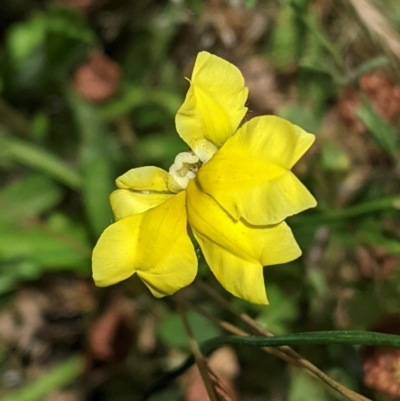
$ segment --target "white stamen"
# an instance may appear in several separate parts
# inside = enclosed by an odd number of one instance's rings
[[[197,172],[199,168],[199,164],[200,160],[198,156],[190,152],[182,152],[177,155],[174,162],[170,168],[169,172],[176,182],[182,189],[186,189],[190,180],[195,178]]]

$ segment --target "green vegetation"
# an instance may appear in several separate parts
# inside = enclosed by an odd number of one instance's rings
[[[328,1],[322,0],[229,0],[116,0],[2,0],[0,10],[0,400],[67,400],[138,401],[162,373],[183,361],[195,344],[223,334],[285,334],[319,330],[376,330],[400,335],[400,116],[400,6],[397,0]],[[262,114],[277,114],[316,134],[316,143],[294,170],[318,200],[318,207],[288,220],[303,251],[301,259],[286,265],[269,267],[263,270],[271,306],[260,307],[232,298],[222,290],[201,258],[199,281],[172,298],[155,299],[135,277],[112,288],[96,289],[91,279],[90,253],[101,232],[113,221],[108,199],[117,177],[131,168],[150,164],[168,169],[177,154],[187,148],[176,134],[174,116],[184,98],[195,57],[200,50],[211,51],[240,67],[249,88],[249,118]],[[284,361],[285,355],[271,356],[257,349],[235,347],[239,362],[225,362],[240,371],[227,379],[235,384],[236,399],[245,400],[327,401],[347,398],[363,399],[339,389],[327,379],[313,379],[310,366],[295,367]],[[376,350],[334,345],[318,346],[302,345],[293,348],[335,381],[368,398],[387,400],[390,385],[372,383],[367,373]],[[151,400],[189,400],[195,381],[186,376],[187,387],[174,382]],[[400,358],[394,350],[385,356],[400,367]],[[398,370],[389,377],[400,387]]]

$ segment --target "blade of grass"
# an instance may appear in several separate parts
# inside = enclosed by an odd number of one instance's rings
[[[371,102],[365,96],[363,99],[362,105],[357,109],[356,114],[368,129],[372,137],[376,143],[381,149],[384,152],[395,161],[397,160],[399,153],[399,149],[396,132],[375,110]]]
[[[81,179],[78,173],[70,166],[48,151],[40,148],[32,144],[22,140],[2,136],[0,139],[0,144],[2,148],[2,156],[16,162],[41,172],[51,177],[72,189],[78,189],[81,183]]]
[[[299,6],[295,1],[291,0],[290,4],[296,13],[297,17],[299,18],[323,49],[324,49],[331,55],[333,60],[338,68],[343,71],[345,70],[343,58],[338,51],[332,44],[331,42],[325,35],[320,28],[318,24],[318,20],[311,12],[307,13],[304,13],[303,7]]]
[[[102,232],[113,220],[111,209],[109,205],[109,195],[114,189],[114,180],[115,178],[114,167],[111,149],[113,145],[112,137],[108,135],[107,128],[95,107],[86,102],[70,90],[66,95],[69,101],[70,106],[74,113],[80,136],[80,145],[79,160],[82,179],[82,193],[86,215],[91,226],[94,235],[98,237]]]
[[[291,220],[291,225],[320,225],[330,223],[338,222],[365,214],[369,213],[394,210],[400,210],[400,196],[392,196],[386,198],[365,202],[343,210],[330,210],[322,212],[319,214],[310,215],[305,217],[303,216],[297,216]]]
[[[79,377],[83,372],[84,366],[84,362],[83,358],[79,356],[75,356],[63,362],[46,373],[38,379],[28,384],[24,387],[11,393],[3,398],[2,401],[39,401],[43,399],[52,392],[65,386],[71,383]]]
[[[369,399],[342,385],[329,377],[301,355],[288,346],[282,346],[275,349],[275,351],[279,351],[285,355],[285,360],[288,361],[296,366],[305,368],[307,370],[312,374],[327,384],[332,388],[350,400],[357,401],[370,401]],[[245,323],[251,330],[253,334],[261,335],[267,337],[273,336],[273,334],[259,325],[256,321],[246,314],[238,311],[216,291],[207,284],[199,280],[197,284],[211,297],[228,311],[233,314]],[[236,334],[243,336],[245,332]]]

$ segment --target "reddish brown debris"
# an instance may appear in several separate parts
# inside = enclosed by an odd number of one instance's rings
[[[342,97],[340,98],[336,108],[340,116],[343,120],[346,125],[353,131],[360,133],[362,133],[366,131],[364,124],[359,120],[356,114],[356,110],[360,105],[360,100],[359,96],[357,92],[353,90],[346,90],[342,95]]]
[[[78,93],[88,101],[100,102],[108,99],[114,95],[118,88],[120,79],[120,69],[119,65],[100,52],[96,52],[88,62],[77,69],[73,79],[73,84]]]
[[[372,101],[376,109],[381,116],[385,118],[388,123],[395,123],[400,115],[400,86],[398,86],[388,77],[380,73],[374,73],[363,76],[360,81],[360,86]]]
[[[228,347],[223,347],[214,353],[210,358],[208,362],[210,380],[213,385],[216,392],[222,401],[234,401],[238,399],[234,384],[234,380],[239,374],[239,365],[234,351]],[[209,401],[209,399],[207,391],[197,366],[195,366],[189,371],[187,387],[186,388],[185,401]]]
[[[389,348],[385,347],[366,347],[363,352],[364,362],[363,366],[364,372],[364,381],[367,386],[396,398],[400,398],[400,349]],[[400,314],[393,314],[387,315],[371,330],[379,332],[400,335]]]
[[[66,7],[71,8],[76,10],[85,16],[89,15],[90,13],[94,8],[95,7],[98,0],[60,0],[60,4]]]
[[[388,348],[378,347],[372,356],[365,361],[364,366],[364,381],[367,386],[374,389],[388,394],[394,397],[400,397],[400,350]]]
[[[122,297],[115,300],[98,319],[91,327],[89,333],[89,341],[92,354],[95,360],[102,361],[122,360],[128,353],[131,345],[136,327],[135,321],[136,313],[136,305],[133,301]]]
[[[400,258],[396,255],[392,255],[383,248],[378,246],[373,248],[359,247],[356,251],[356,259],[362,276],[370,278],[388,279],[393,272],[400,266]]]
[[[383,117],[388,123],[393,124],[400,118],[400,86],[396,85],[393,81],[382,72],[377,72],[365,75],[360,79],[359,83],[360,87],[370,99],[377,113]],[[366,131],[366,126],[357,118],[356,111],[361,104],[359,93],[349,89],[344,92],[337,105],[337,111],[349,128],[357,132],[361,133]]]

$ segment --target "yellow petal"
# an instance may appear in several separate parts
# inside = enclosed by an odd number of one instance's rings
[[[121,176],[117,178],[116,183],[117,187],[121,189],[127,189],[139,191],[148,191],[160,193],[169,193],[168,186],[169,173],[162,169],[157,167],[149,166],[137,168],[130,170]]]
[[[211,196],[236,220],[242,218],[254,225],[265,225],[276,224],[291,216],[316,205],[315,199],[298,179],[288,170],[312,143],[314,136],[306,133],[290,123],[277,117],[261,117],[252,120],[239,129],[236,135],[228,140],[212,159],[201,168],[197,176],[199,182],[203,190]]]
[[[111,193],[110,198],[111,207],[116,220],[118,220],[137,214],[142,213],[152,208],[157,206],[166,201],[174,195],[136,192],[124,189],[119,189]]]
[[[284,222],[273,226],[253,226],[241,220],[237,221],[233,219],[209,196],[202,191],[195,179],[189,183],[187,191],[188,203],[188,218],[194,234],[201,247],[207,262],[216,277],[225,288],[234,295],[251,302],[259,304],[267,303],[263,277],[263,266],[285,263],[295,259],[302,254],[296,242],[289,227]]]
[[[206,52],[201,52],[197,56],[187,96],[176,117],[176,125],[178,133],[181,137],[201,159],[205,159],[197,153],[207,152],[212,153],[207,147],[210,142],[219,148],[236,131],[247,110],[244,106],[246,101],[248,92],[244,85],[244,79],[237,67],[218,57]]]
[[[119,189],[113,192],[110,196],[110,201],[112,210],[117,221],[118,220],[136,214],[144,212],[164,202],[173,196],[168,189],[169,174],[165,171],[156,167],[140,167],[142,168],[131,169],[116,180],[116,184]]]
[[[93,277],[97,286],[107,286],[124,280],[136,272],[156,297],[160,297],[171,294],[191,283],[195,277],[197,270],[197,258],[191,242],[187,234],[186,199],[186,192],[182,192],[158,206],[143,213],[134,215],[118,221],[107,228],[103,233],[94,249],[92,259]]]
[[[231,148],[241,148],[254,158],[258,158],[281,167],[289,171],[311,146],[315,140],[315,136],[308,133],[299,127],[282,118],[275,116],[260,116],[252,119],[242,126],[235,136],[231,140]]]
[[[268,301],[265,287],[263,273],[263,268],[260,263],[244,260],[232,253],[231,253],[199,233],[193,229],[193,233],[203,252],[204,257],[213,273],[217,279],[226,290],[237,297],[256,304],[268,304]]]

